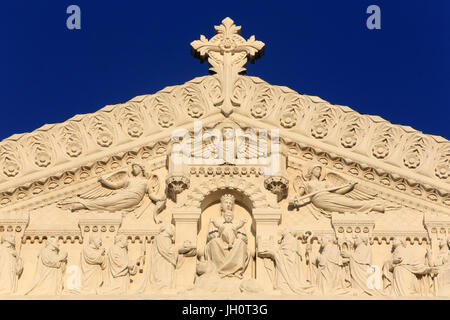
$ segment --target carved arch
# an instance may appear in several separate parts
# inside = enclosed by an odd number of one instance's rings
[[[264,191],[256,184],[250,180],[234,176],[218,176],[202,182],[187,193],[186,201],[183,206],[195,207],[203,210],[206,207],[214,201],[212,195],[222,190],[227,190],[236,195],[244,195],[236,200],[240,202],[249,209],[250,213],[254,208],[279,208],[275,195],[268,194]]]

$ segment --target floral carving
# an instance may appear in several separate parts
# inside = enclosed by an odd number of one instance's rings
[[[141,124],[134,122],[133,123],[129,125],[128,130],[129,131],[127,131],[130,136],[136,138],[140,137],[143,133],[143,128]]]
[[[291,128],[296,125],[297,120],[296,115],[293,111],[289,111],[282,114],[280,119],[280,123],[283,127],[287,128]]]
[[[103,147],[108,147],[112,144],[113,140],[113,139],[112,135],[108,132],[102,132],[97,135],[97,144]]]
[[[21,169],[19,160],[18,158],[19,152],[17,143],[9,142],[3,143],[0,147],[0,157],[3,161],[3,172],[6,176],[10,177],[14,177],[18,175]]]
[[[19,165],[15,162],[7,160],[7,161],[4,162],[3,169],[4,174],[9,177],[13,177],[17,175],[19,173],[20,169]]]
[[[356,145],[357,139],[355,134],[350,132],[345,134],[341,137],[341,144],[346,148],[350,148]]]
[[[438,152],[438,163],[435,168],[435,174],[438,178],[443,179],[447,179],[450,175],[450,144],[448,143],[442,147]]]
[[[52,161],[52,157],[51,152],[52,150],[51,145],[51,141],[47,133],[39,132],[29,137],[28,142],[29,147],[34,151],[34,164],[40,167],[48,167]]]
[[[326,123],[320,122],[315,124],[314,124],[311,129],[311,132],[312,136],[318,139],[324,138],[328,133],[328,129],[325,124]]]
[[[107,147],[111,146],[114,141],[112,123],[114,123],[110,117],[104,113],[99,113],[88,119],[89,123],[88,122],[89,134],[94,137],[97,144],[102,147]]]
[[[318,139],[322,139],[329,134],[330,129],[334,128],[339,117],[337,109],[329,105],[323,103],[319,103],[316,108],[314,115],[312,119],[312,123],[311,132],[312,136]]]
[[[77,124],[73,122],[69,122],[69,123],[63,126],[59,130],[59,136],[61,141],[64,146],[65,143],[65,152],[68,156],[73,158],[77,157],[82,154],[83,150],[82,140],[80,130]]]
[[[204,113],[204,108],[201,106],[205,104],[197,87],[193,86],[188,86],[183,89],[182,99],[183,97],[183,103],[187,108],[187,112],[190,117],[195,118],[200,118]]]
[[[149,108],[149,112],[153,118],[156,114],[156,119],[158,123],[162,128],[166,128],[170,127],[174,124],[175,120],[175,110],[170,106],[175,104],[171,99],[170,95],[166,94],[160,94],[155,96],[151,103]]]
[[[421,161],[421,160],[417,152],[409,152],[403,159],[403,161],[405,165],[406,166],[413,169],[418,167],[420,165]]]
[[[71,157],[75,157],[79,156],[82,152],[82,145],[76,142],[68,142],[66,146],[66,154],[70,156]]]
[[[372,147],[371,151],[373,156],[379,159],[383,159],[390,155],[392,150],[395,148],[396,144],[401,138],[401,132],[397,129],[386,123],[382,123],[382,124],[378,126],[375,130]]]
[[[35,158],[35,164],[40,167],[47,167],[51,162],[51,157],[47,152],[43,151],[36,153]]]
[[[378,143],[372,147],[372,153],[376,158],[381,159],[385,158],[389,154],[389,150],[386,144],[384,143]]]
[[[415,134],[408,138],[404,148],[405,152],[403,158],[403,162],[406,167],[413,169],[417,168],[421,164],[424,159],[425,154],[428,146],[429,146],[429,142],[426,138],[419,134]]]
[[[267,108],[264,104],[260,103],[256,104],[251,107],[251,112],[252,116],[259,119],[260,118],[264,118],[267,114]]]
[[[341,145],[346,148],[351,148],[355,146],[358,142],[358,138],[361,134],[361,128],[366,128],[366,131],[370,127],[370,123],[366,123],[362,124],[362,122],[367,122],[360,115],[355,112],[350,112],[340,119],[340,128],[341,126],[340,132],[342,132],[340,140]]]

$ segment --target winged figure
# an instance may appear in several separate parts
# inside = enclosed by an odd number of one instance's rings
[[[311,167],[305,176],[301,175],[297,176],[294,181],[294,189],[296,193],[290,200],[290,205],[297,208],[306,206],[316,219],[318,220],[317,211],[327,217],[331,217],[332,212],[344,213],[348,212],[353,213],[361,213],[378,212],[383,213],[388,210],[400,209],[398,206],[388,205],[384,202],[377,199],[377,194],[357,184],[357,182],[350,182],[343,177],[335,173],[330,172],[325,175],[323,173],[322,166],[316,165]]]
[[[58,203],[58,207],[75,211],[84,209],[87,210],[97,210],[114,212],[117,211],[123,211],[127,212],[134,211],[137,218],[141,216],[152,203],[154,204],[153,217],[156,223],[162,223],[157,216],[164,208],[167,198],[165,194],[161,197],[157,196],[160,186],[158,175],[153,175],[147,176],[143,165],[134,162],[131,166],[131,176],[125,171],[117,172],[106,178],[101,177],[98,181],[100,183],[93,188],[73,198]],[[140,208],[145,199],[145,195],[148,195],[149,201],[143,210],[135,210]]]

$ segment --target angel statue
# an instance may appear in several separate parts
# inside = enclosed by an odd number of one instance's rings
[[[58,207],[75,211],[84,209],[91,210],[97,210],[113,212],[119,211],[123,211],[127,212],[134,211],[136,218],[140,218],[150,205],[154,204],[153,216],[155,223],[161,223],[160,219],[156,216],[164,209],[167,198],[165,194],[159,198],[156,194],[159,192],[160,184],[159,179],[157,175],[153,175],[147,176],[144,167],[138,163],[131,164],[131,176],[128,175],[126,171],[120,171],[105,178],[101,177],[98,180],[99,184],[93,188],[71,199],[62,201],[58,203]],[[146,193],[150,200],[145,207],[143,205],[143,211],[140,207],[145,200]]]
[[[321,165],[315,165],[310,168],[306,176],[301,175],[296,177],[293,183],[294,189],[296,193],[290,200],[289,204],[296,208],[306,206],[314,217],[318,220],[317,211],[330,219],[332,212],[345,213],[361,213],[378,212],[383,213],[388,210],[400,209],[398,206],[387,205],[382,201],[376,199],[377,194],[358,185],[357,182],[349,182],[343,177],[335,173],[331,172],[324,175]]]

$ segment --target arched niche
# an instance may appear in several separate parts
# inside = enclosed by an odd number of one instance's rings
[[[223,195],[228,194],[232,194],[235,198],[234,215],[234,219],[247,220],[246,224],[240,230],[246,233],[248,241],[247,246],[250,256],[250,260],[243,277],[254,278],[255,276],[255,258],[256,238],[255,221],[252,214],[252,202],[247,196],[238,190],[233,189],[223,188],[210,193],[203,200],[201,204],[201,214],[197,238],[197,248],[199,253],[203,255],[209,229],[209,223],[211,218],[221,217],[221,204],[220,200]]]

